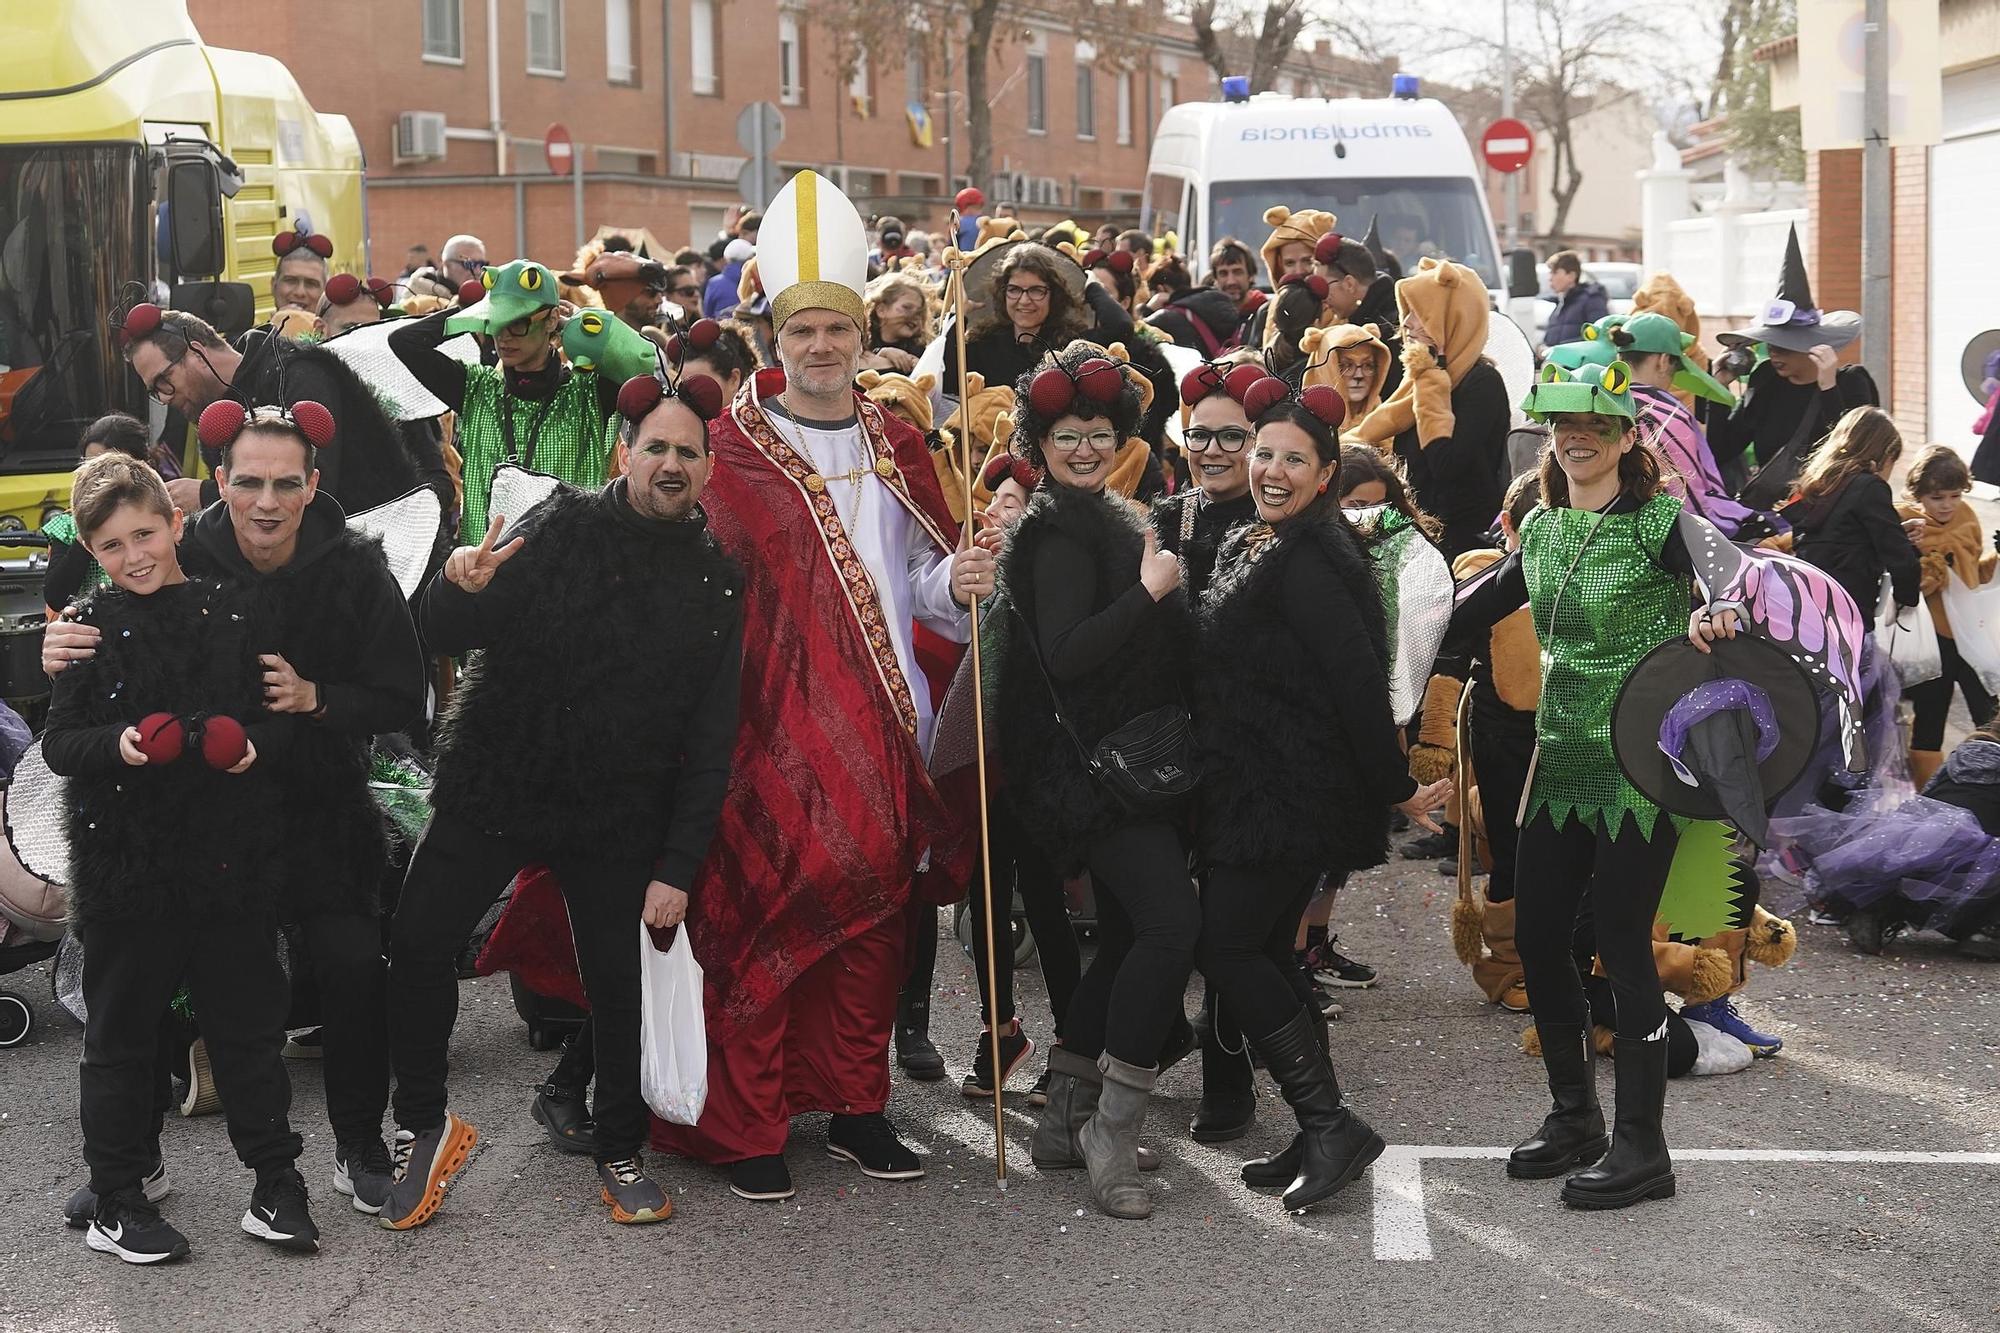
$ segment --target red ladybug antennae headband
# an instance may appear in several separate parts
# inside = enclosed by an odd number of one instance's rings
[[[297,431],[317,450],[325,448],[332,443],[336,428],[333,416],[326,406],[314,400],[301,400],[288,408],[262,407],[249,411],[233,400],[223,399],[210,404],[198,417],[197,431],[201,444],[212,449],[220,449],[230,444],[250,425],[274,422],[282,423]]]
[[[394,286],[382,278],[371,276],[363,278],[353,274],[342,273],[329,278],[325,290],[325,298],[328,306],[342,306],[358,301],[364,296],[371,296],[384,311],[394,303]]]
[[[1325,300],[1330,290],[1329,285],[1324,278],[1316,274],[1293,273],[1285,276],[1280,282],[1280,286],[1305,286],[1321,301]]]
[[[1041,479],[1041,471],[1026,459],[1009,454],[1001,454],[988,461],[981,475],[981,484],[989,491],[995,491],[1004,482],[1011,479],[1030,492],[1036,489]]]
[[[1129,275],[1134,269],[1134,257],[1132,253],[1124,250],[1106,251],[1102,249],[1094,249],[1085,255],[1083,267],[1087,270],[1106,266],[1121,275]]]
[[[1241,405],[1251,385],[1267,376],[1262,367],[1248,362],[1231,366],[1226,363],[1210,361],[1194,368],[1181,381],[1181,396],[1184,404],[1191,407],[1217,393],[1225,393]]]
[[[719,322],[711,318],[697,319],[685,332],[672,334],[666,341],[665,350],[668,359],[674,363],[677,369],[690,357],[698,357],[715,347],[724,332]]]
[[[618,393],[617,410],[626,421],[637,424],[668,398],[677,399],[705,423],[715,419],[723,409],[722,386],[710,376],[698,374],[682,376],[676,384],[670,386],[661,374],[638,375],[626,381]]]
[[[1106,407],[1118,400],[1126,381],[1115,363],[1105,357],[1091,357],[1080,363],[1073,374],[1059,365],[1052,366],[1037,373],[1030,382],[1028,397],[1031,408],[1042,417],[1053,418],[1065,414],[1080,395],[1101,407]]]
[[[1346,403],[1337,391],[1327,385],[1313,385],[1297,393],[1284,380],[1264,373],[1249,387],[1241,399],[1246,415],[1255,421],[1287,401],[1296,403],[1336,433],[1346,417]]]
[[[161,326],[163,311],[153,302],[141,302],[131,307],[115,325],[120,346],[126,347],[152,334]]]
[[[1339,232],[1329,232],[1321,237],[1315,245],[1314,261],[1324,264],[1331,264],[1337,256],[1344,242],[1344,238]]]
[[[293,228],[274,237],[271,244],[273,254],[281,260],[302,248],[323,259],[330,259],[333,253],[331,240],[321,234],[301,232]]]

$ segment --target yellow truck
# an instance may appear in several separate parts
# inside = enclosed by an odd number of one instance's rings
[[[165,413],[123,363],[111,322],[115,313],[141,298],[200,314],[228,334],[239,333],[269,316],[274,236],[302,221],[335,244],[332,271],[367,272],[361,148],[347,119],[315,112],[286,68],[271,57],[205,45],[181,0],[44,0],[36,5],[8,4],[0,15],[0,549],[7,531],[35,530],[66,503],[80,429],[105,411],[125,411],[165,429]],[[12,620],[12,599],[0,594],[0,614]]]

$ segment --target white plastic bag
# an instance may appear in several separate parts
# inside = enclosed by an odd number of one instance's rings
[[[2000,578],[1977,587],[1966,587],[1955,574],[1946,579],[1941,595],[1957,652],[1978,674],[1988,690],[2000,689]]]
[[[1875,635],[1877,649],[1894,664],[1901,684],[1906,688],[1934,680],[1942,675],[1941,651],[1927,599],[1920,596],[1915,607],[1901,607],[1894,601],[1891,578],[1884,574]]]
[[[693,956],[685,925],[678,930],[672,947],[664,952],[655,947],[648,929],[642,921],[639,927],[642,1021],[641,1044],[641,1080],[643,1097],[654,1112],[668,1122],[692,1126],[700,1119],[707,1093],[706,1035],[703,1001],[703,970]]]

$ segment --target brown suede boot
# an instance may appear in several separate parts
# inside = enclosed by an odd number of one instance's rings
[[[1936,750],[1917,750],[1913,749],[1908,752],[1911,781],[1920,794],[1943,765],[1943,752]]]
[[[1481,929],[1486,945],[1486,955],[1473,964],[1474,979],[1490,1001],[1511,1012],[1526,1012],[1528,1007],[1523,968],[1515,942],[1515,904],[1513,899],[1498,903],[1486,902],[1481,917]]]

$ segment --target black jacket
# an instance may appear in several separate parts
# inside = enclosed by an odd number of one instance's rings
[[[103,631],[96,655],[55,677],[43,744],[50,770],[67,776],[64,811],[71,857],[70,913],[80,927],[111,919],[197,919],[272,906],[282,881],[278,861],[282,851],[275,772],[294,730],[293,720],[263,710],[258,651],[271,651],[246,590],[197,578],[141,597],[113,587],[94,593],[79,608],[79,620]],[[127,766],[119,754],[120,733],[155,711],[190,719],[224,714],[244,723],[258,757],[240,776],[214,770],[192,751],[168,765]]]
[[[1256,521],[1255,501],[1249,492],[1228,501],[1212,502],[1205,499],[1198,486],[1191,485],[1173,495],[1153,501],[1149,517],[1157,536],[1159,549],[1175,554],[1182,562],[1185,588],[1193,604],[1199,605],[1216,566],[1217,554],[1222,543],[1231,532]],[[1193,519],[1191,532],[1183,543],[1190,513]]]
[[[425,698],[424,666],[408,607],[377,543],[348,531],[339,503],[322,493],[307,506],[294,559],[269,575],[257,572],[240,552],[226,506],[212,505],[190,523],[180,551],[187,572],[245,587],[279,651],[301,678],[317,684],[324,715],[298,721],[295,739],[274,772],[280,792],[287,864],[281,911],[288,920],[324,912],[374,914],[388,854],[384,819],[367,786],[372,738],[420,724]]]
[[[1882,574],[1890,575],[1895,602],[1904,606],[1915,606],[1920,594],[1919,555],[1902,527],[1888,482],[1870,472],[1853,476],[1832,494],[1817,500],[1796,500],[1781,512],[1794,528],[1794,554],[1826,571],[1854,598],[1865,620],[1872,625],[1879,607]]]
[[[1062,710],[1085,747],[1093,747],[1107,734],[1151,709],[1187,702],[1186,672],[1195,630],[1184,594],[1178,589],[1156,602],[1137,578],[1146,527],[1140,515],[1118,497],[1050,485],[1039,492],[1011,532],[1000,564],[1001,600],[992,614],[1016,616],[998,672],[998,730],[1008,798],[1027,831],[1063,868],[1077,864],[1083,847],[1097,836],[1132,820],[1132,816],[1085,768],[1076,743],[1058,721],[1044,669],[1060,693]]]
[[[1845,412],[1856,406],[1879,405],[1879,392],[1865,368],[1859,365],[1841,366],[1836,372],[1836,385],[1825,391],[1814,385],[1796,385],[1782,378],[1769,361],[1759,364],[1745,382],[1736,407],[1726,412],[1707,400],[1699,400],[1705,433],[1719,466],[1738,460],[1754,443],[1759,461],[1769,462],[1805,424],[1807,445],[1822,441]],[[1804,446],[1797,455],[1801,464],[1812,450]]]
[[[1389,353],[1387,374],[1380,390],[1380,396],[1385,399],[1395,391],[1403,378],[1404,370],[1401,362],[1400,313],[1394,294],[1395,280],[1386,273],[1378,273],[1362,303],[1345,321],[1357,325],[1374,324]]]
[[[1442,522],[1441,548],[1448,559],[1485,544],[1484,536],[1499,513],[1508,482],[1506,444],[1512,421],[1506,383],[1496,367],[1482,359],[1470,368],[1451,392],[1454,433],[1436,440],[1419,441],[1415,426],[1396,437],[1395,452],[1402,460],[1418,506]]]
[[[424,593],[421,612],[426,642],[455,655],[475,649],[439,727],[432,802],[436,809],[539,850],[648,863],[657,880],[690,891],[723,806],[737,733],[743,621],[741,573],[698,518],[683,522],[648,519],[631,510],[622,478],[595,494],[562,486],[517,525],[526,545],[475,595],[437,575]]]
[[[1211,287],[1195,287],[1175,298],[1164,308],[1152,316],[1148,322],[1178,345],[1199,352],[1206,361],[1237,344],[1246,319],[1238,303],[1223,292]],[[1204,339],[1197,326],[1207,331],[1209,337]]]
[[[1964,741],[1949,754],[1942,769],[1923,792],[1924,796],[1971,811],[1988,836],[2000,836],[2000,744],[1975,738]]]
[[[1367,558],[1338,509],[1285,522],[1252,559],[1249,529],[1226,538],[1200,614],[1200,645],[1195,674],[1195,721],[1203,781],[1198,793],[1198,847],[1208,863],[1345,872],[1379,864],[1387,857],[1389,807],[1414,793],[1388,700],[1386,617]]]
[[[239,341],[243,359],[231,387],[232,396],[253,406],[291,406],[308,398],[327,406],[335,418],[335,440],[317,454],[321,491],[337,500],[346,512],[359,513],[402,496],[421,484],[439,488],[448,508],[451,492],[437,435],[419,423],[394,422],[349,365],[327,349],[254,330]],[[204,458],[211,470],[220,464],[219,452],[203,448]],[[212,480],[203,487],[204,503],[212,502],[217,496]]]

